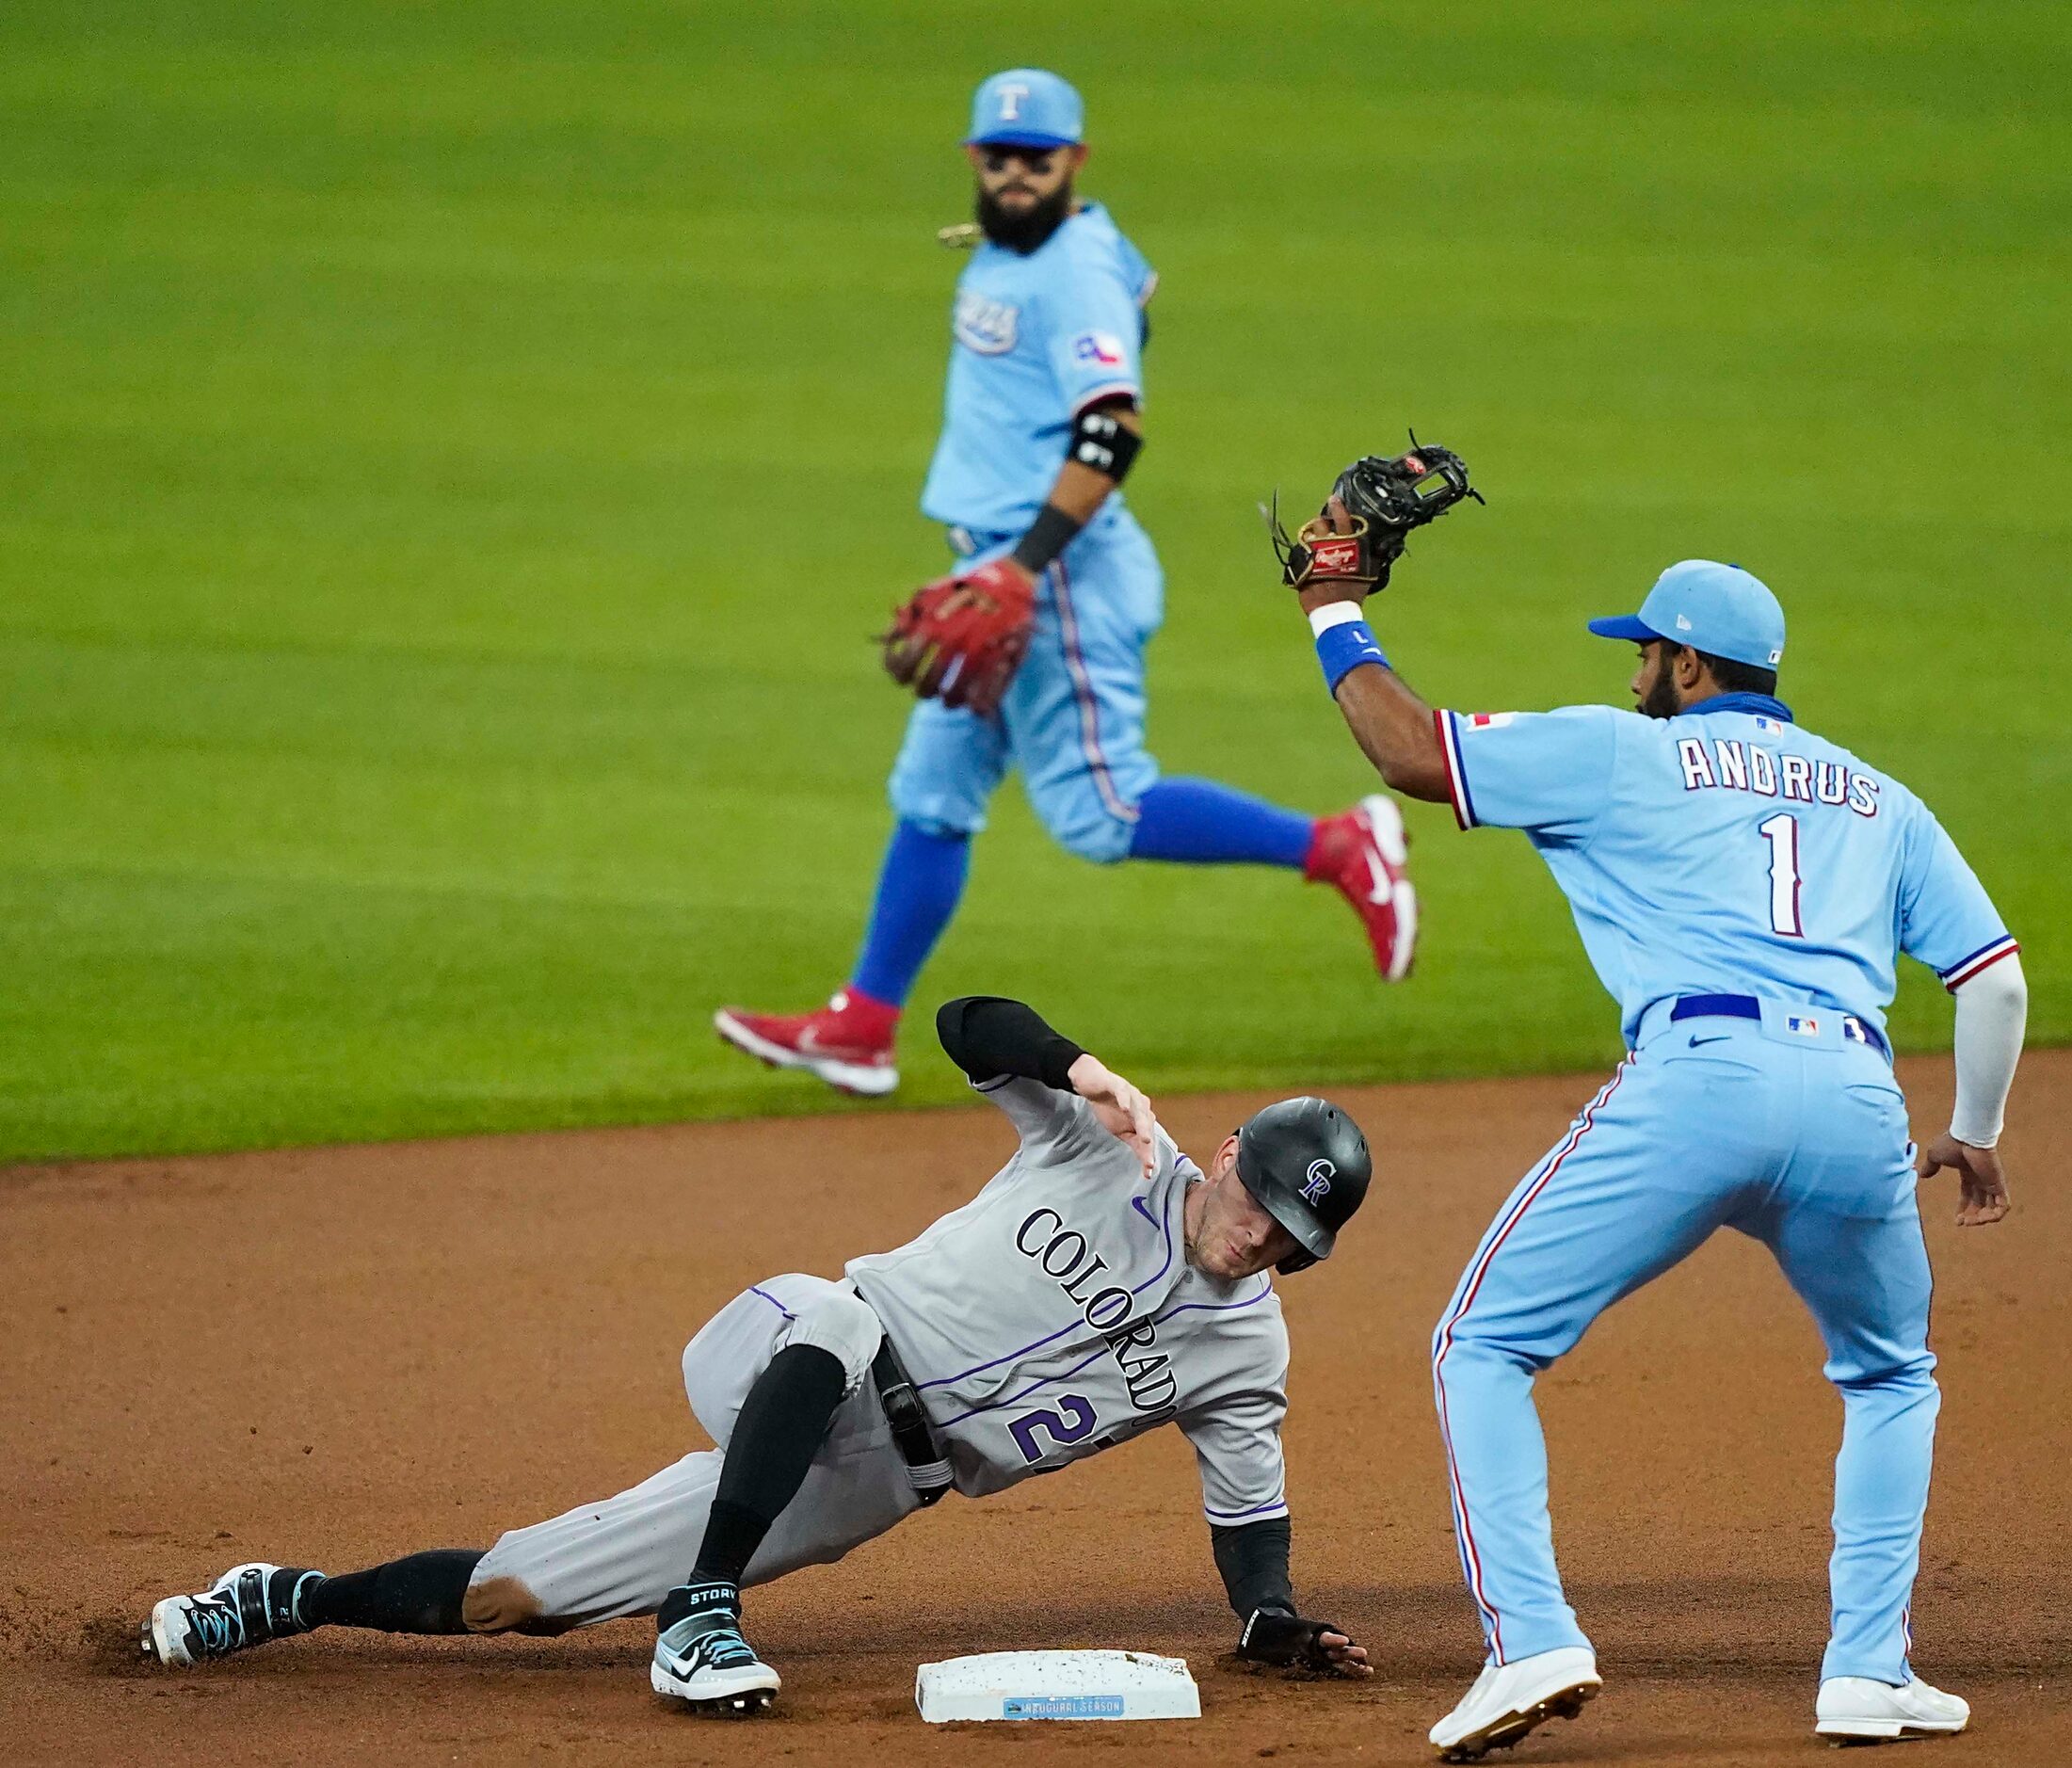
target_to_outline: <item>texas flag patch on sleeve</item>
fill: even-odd
[[[1500,729],[1512,723],[1516,715],[1512,713],[1476,713],[1469,715],[1465,721],[1466,728],[1470,731]]]
[[[1127,359],[1121,341],[1115,335],[1100,331],[1091,331],[1078,335],[1072,346],[1074,358],[1081,362],[1099,367],[1121,367]]]

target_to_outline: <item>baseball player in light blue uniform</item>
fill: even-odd
[[[1821,1734],[1870,1742],[1962,1729],[1969,1709],[1911,1674],[1909,1615],[1939,1400],[1927,1339],[1931,1277],[1916,1201],[1917,1178],[1949,1165],[1961,1176],[1960,1224],[1994,1222],[2008,1207],[1996,1147],[2027,1005],[2016,942],[1961,854],[1918,796],[1849,751],[1803,729],[1775,692],[1786,628],[1776,598],[1744,570],[1689,560],[1663,571],[1636,616],[1592,621],[1593,632],[1641,645],[1637,715],[1597,705],[1515,715],[1432,712],[1396,676],[1341,584],[1303,591],[1328,683],[1361,746],[1398,791],[1452,803],[1461,826],[1523,829],[1565,892],[1596,972],[1620,1004],[1627,1060],[1509,1197],[1472,1256],[1434,1336],[1435,1386],[1462,1564],[1488,1647],[1483,1676],[1430,1739],[1449,1760],[1508,1744],[1552,1713],[1571,1717],[1599,1686],[1595,1658],[1555,1571],[1534,1377],[1574,1345],[1600,1312],[1729,1226],[1766,1244],[1819,1326],[1845,1417],[1836,1477],[1831,1628],[1815,1720]],[[1952,1130],[1917,1158],[1883,1022],[1902,950],[1932,967],[1956,996],[1957,1104]]]
[[[850,980],[823,1009],[802,1015],[721,1009],[715,1026],[730,1043],[769,1063],[808,1070],[844,1091],[881,1095],[897,1085],[893,1041],[902,1006],[962,895],[972,838],[986,827],[988,801],[1010,769],[1019,770],[1035,812],[1062,846],[1096,863],[1128,860],[1276,865],[1337,887],[1361,919],[1382,978],[1401,979],[1413,958],[1417,917],[1399,812],[1385,795],[1325,818],[1292,812],[1207,779],[1164,777],[1145,745],[1144,649],[1163,619],[1163,576],[1153,546],[1118,490],[1142,442],[1143,361],[1155,273],[1101,204],[1078,197],[1072,177],[1085,156],[1081,96],[1054,72],[1016,68],[978,87],[966,144],[977,180],[978,227],[979,243],[956,285],[942,428],[921,497],[923,512],[945,526],[962,581],[1006,575],[1005,591],[1035,596],[1036,628],[996,715],[925,698],[913,713],[889,784],[896,823],[884,859],[869,925]]]
[[[913,714],[890,782],[891,805],[905,822],[968,835],[985,828],[987,804],[1011,763],[1020,764],[1033,808],[1058,843],[1087,859],[1107,863],[1130,856],[1142,801],[1160,775],[1144,744],[1143,647],[1163,621],[1163,575],[1153,546],[1116,488],[1052,565],[1036,636],[997,720],[924,699]],[[959,559],[975,564],[1008,553],[1040,515],[1063,460],[1073,416],[1106,401],[1136,409],[1144,397],[1141,354],[1155,273],[1100,202],[1085,201],[1060,222],[1041,249],[1025,253],[991,241],[978,247],[957,283],[941,432],[921,496],[923,513],[944,525]],[[994,92],[1020,84],[1009,73],[982,88],[972,138],[1004,146],[988,125],[1023,123],[1012,138],[1032,146],[1025,125],[1039,96],[1076,112],[1076,104],[1029,72],[1030,89],[1005,120]],[[1078,140],[1075,115],[1054,121],[1055,135]]]

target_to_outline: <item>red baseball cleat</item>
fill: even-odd
[[[840,1091],[861,1096],[885,1096],[899,1084],[893,1050],[901,1009],[851,989],[839,990],[823,1009],[804,1015],[767,1015],[729,1007],[715,1013],[714,1024],[722,1039],[770,1066],[805,1069]]]
[[[1417,896],[1407,876],[1406,836],[1398,805],[1387,796],[1375,794],[1346,812],[1317,821],[1303,873],[1308,880],[1331,882],[1346,898],[1366,926],[1377,970],[1385,981],[1400,981],[1412,967],[1418,927]]]

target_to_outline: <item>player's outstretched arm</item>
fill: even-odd
[[[1311,626],[1327,683],[1360,747],[1389,785],[1405,796],[1437,802],[1449,800],[1451,783],[1434,711],[1397,676],[1365,619],[1366,598],[1388,584],[1392,568],[1404,555],[1408,538],[1467,500],[1484,501],[1470,484],[1467,463],[1447,447],[1420,443],[1412,432],[1410,451],[1392,458],[1367,456],[1341,471],[1318,515],[1291,536],[1280,522],[1277,506],[1263,507],[1285,585],[1294,589]]]
[[[1349,658],[1363,635],[1365,654],[1336,679],[1332,692],[1351,732],[1387,785],[1407,796],[1436,802],[1448,801],[1450,790],[1444,756],[1432,710],[1389,665],[1364,624],[1364,603],[1371,585],[1314,574],[1298,591],[1298,600],[1316,635],[1328,675],[1336,671],[1327,651],[1343,649]],[[1333,497],[1325,511],[1334,533],[1351,533],[1353,524],[1342,503]]]
[[[1236,1652],[1240,1660],[1269,1665],[1361,1677],[1372,1674],[1366,1651],[1333,1623],[1308,1619],[1297,1614],[1288,1572],[1291,1525],[1284,1517],[1232,1526],[1211,1526],[1213,1550],[1232,1607],[1243,1624]]]
[[[1102,1127],[1133,1149],[1148,1177],[1155,1171],[1157,1125],[1150,1102],[1140,1090],[1053,1029],[1025,1004],[1000,997],[973,996],[946,1002],[937,1015],[938,1034],[945,1051],[973,1082],[982,1084],[1006,1075],[1036,1080],[1058,1091],[1073,1093],[1087,1100]]]

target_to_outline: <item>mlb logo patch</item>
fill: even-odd
[[[1472,730],[1499,729],[1511,724],[1516,715],[1509,713],[1494,714],[1477,713],[1470,715],[1468,726]]]
[[[1789,1033],[1816,1038],[1820,1034],[1820,1021],[1816,1018],[1795,1015],[1786,1017],[1785,1025]]]
[[[1775,734],[1781,732],[1783,727],[1777,721],[1759,714],[1756,718],[1756,727],[1759,731],[1768,734]]]
[[[1125,353],[1120,340],[1112,334],[1095,331],[1082,334],[1075,339],[1072,346],[1075,360],[1098,367],[1120,367],[1125,362]]]

